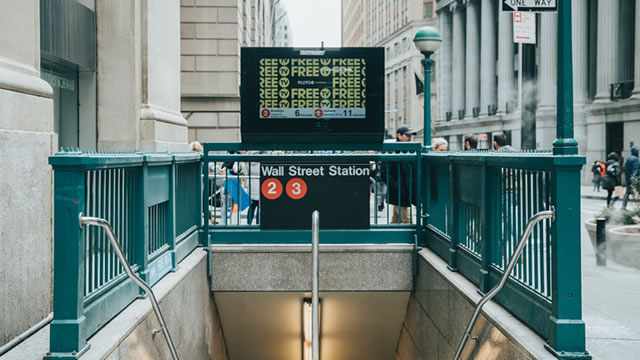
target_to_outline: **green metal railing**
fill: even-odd
[[[485,292],[495,286],[513,253],[529,219],[539,211],[556,208],[556,222],[542,221],[533,227],[531,238],[504,289],[496,298],[498,302],[546,340],[553,351],[579,354],[584,351],[584,324],[581,319],[580,211],[580,171],[585,159],[579,156],[555,156],[549,153],[434,153],[422,154],[427,182],[424,202],[430,220],[426,228],[425,245],[448,262],[449,269],[460,273]],[[557,343],[572,343],[574,348],[558,349]]]
[[[126,258],[133,268],[148,284],[153,285],[169,272],[175,270],[178,262],[199,245],[199,230],[201,226],[200,176],[201,156],[197,154],[103,154],[75,152],[61,152],[48,159],[54,170],[54,294],[53,300],[54,316],[51,326],[50,351],[48,358],[72,358],[86,349],[86,340],[142,293],[127,276],[104,231],[96,227],[88,228],[79,226],[80,216],[103,218],[111,223]]]
[[[301,234],[309,230],[293,231],[259,231],[260,163],[335,164],[368,164],[372,170],[370,178],[370,230],[330,231],[322,238],[325,243],[413,243],[421,220],[419,216],[420,210],[418,178],[421,168],[419,162],[421,147],[419,143],[388,143],[375,148],[357,147],[345,145],[319,146],[308,145],[256,146],[243,146],[239,144],[205,144],[204,169],[209,180],[205,185],[205,222],[206,233],[210,234],[210,242],[215,244],[236,243],[275,243],[308,242],[309,237]],[[407,214],[405,220],[394,214],[396,199],[408,200],[413,204],[404,207]],[[253,208],[237,209],[244,192],[245,198],[256,199],[257,209],[252,213]],[[399,185],[392,188],[387,184],[392,181]]]
[[[323,243],[415,243],[427,247],[447,261],[450,269],[463,275],[485,292],[497,284],[530,216],[543,210],[555,209],[555,222],[544,221],[534,227],[529,242],[497,301],[547,341],[549,348],[560,358],[575,358],[584,353],[584,324],[581,319],[580,211],[580,170],[584,163],[584,157],[543,153],[430,153],[420,145],[394,143],[373,148],[339,145],[314,148],[307,145],[246,147],[241,144],[205,144],[204,157],[197,154],[92,154],[65,151],[49,158],[55,174],[54,315],[51,330],[51,358],[63,358],[86,348],[86,340],[141,293],[126,276],[104,234],[94,229],[81,229],[79,215],[104,218],[112,224],[127,259],[147,283],[154,284],[198,245],[238,243],[306,243],[310,237],[309,230],[262,230],[243,213],[227,213],[231,196],[227,182],[233,181],[251,197],[258,190],[259,178],[257,163],[369,164],[380,176],[372,176],[370,198],[370,228],[359,230],[323,230]],[[396,195],[413,199],[408,224],[393,224],[388,203],[390,192],[382,190],[392,177],[399,183],[406,181]],[[381,201],[387,204],[381,212],[377,207]]]

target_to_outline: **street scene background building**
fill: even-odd
[[[435,113],[434,135],[448,138],[452,150],[461,149],[463,136],[475,134],[490,140],[492,134],[505,133],[515,148],[521,148],[522,128],[521,113],[518,101],[518,76],[522,68],[524,79],[522,90],[524,99],[533,99],[535,109],[535,149],[550,150],[555,136],[556,93],[557,15],[553,12],[536,14],[536,44],[524,45],[522,67],[519,62],[518,45],[514,44],[512,13],[502,11],[500,2],[489,0],[438,0],[437,11],[443,42],[436,61],[438,70],[439,111]],[[575,118],[575,136],[580,147],[580,153],[587,156],[587,163],[604,159],[608,153],[617,152],[626,157],[629,153],[629,143],[640,138],[640,38],[639,1],[631,0],[599,1],[572,1],[574,106]],[[583,181],[590,182],[590,172],[585,167]]]
[[[0,280],[0,347],[35,324],[47,318],[51,312],[52,276],[52,175],[46,158],[60,149],[107,152],[166,151],[189,151],[189,141],[239,141],[239,52],[241,46],[270,46],[275,43],[290,44],[291,38],[285,7],[279,0],[164,0],[160,1],[98,0],[0,0],[0,153],[4,162],[0,175]]]
[[[223,142],[240,140],[240,48],[244,46],[291,46],[293,35],[283,0],[0,0],[0,152],[3,162],[0,177],[0,350],[33,329],[42,329],[52,319],[53,267],[53,244],[67,244],[79,238],[53,236],[52,224],[64,217],[77,219],[77,212],[53,210],[54,196],[72,203],[76,198],[54,190],[49,156],[61,150],[71,153],[101,152],[105,158],[116,159],[123,154],[187,152],[191,141]],[[484,135],[488,147],[492,134],[505,133],[516,148],[522,147],[521,115],[518,103],[518,75],[526,69],[525,98],[535,99],[535,148],[549,150],[555,137],[557,27],[555,14],[537,15],[537,44],[525,47],[524,65],[518,61],[518,48],[513,42],[512,15],[500,11],[496,0],[342,0],[342,45],[385,47],[385,118],[388,135],[404,124],[419,130],[423,125],[423,57],[412,44],[416,29],[426,24],[440,28],[444,42],[434,57],[436,63],[431,96],[435,135],[447,137],[453,150],[460,149],[464,135]],[[640,139],[640,0],[575,0],[573,10],[576,137],[587,162],[604,158],[608,152],[617,151],[628,157],[629,143]],[[593,251],[584,227],[581,240],[575,232],[549,244],[565,243],[568,238],[582,242],[584,277],[585,318],[590,325],[591,347],[605,353],[622,349],[635,355],[640,338],[637,318],[640,272],[612,264],[596,268]],[[222,337],[221,328],[188,326],[220,312],[194,311],[184,299],[200,301],[186,287],[176,288],[173,309],[168,315],[187,324],[178,334],[188,338],[179,345],[207,352],[205,347],[192,346],[195,336]],[[367,260],[341,260],[335,278],[341,282],[352,269],[370,277],[387,276],[397,268],[380,261],[377,248]],[[362,303],[378,303],[379,288],[372,295],[348,287],[362,318],[369,324],[348,332],[363,337],[370,328],[390,329],[389,322],[377,321]],[[434,310],[435,315],[459,315],[470,297],[447,288],[447,297],[438,296],[444,287],[435,282]],[[405,256],[392,255],[402,262],[402,282],[408,292],[415,289],[415,236],[411,235]],[[254,326],[258,314],[274,317],[275,329],[283,330],[282,319],[246,300],[248,320],[229,322],[245,326],[259,333],[265,329]],[[582,202],[583,223],[602,213],[604,200],[582,189],[595,198]],[[208,301],[212,294],[205,262],[201,262],[200,293]],[[153,321],[136,317],[134,322],[149,331],[150,342],[162,343]],[[302,330],[300,302],[296,297],[291,315],[296,331]],[[243,346],[247,340],[268,340],[239,331],[236,343],[252,352],[260,347]],[[573,191],[573,204],[580,204],[576,178],[557,188]],[[416,308],[422,321],[429,318],[417,303],[408,308],[405,302],[395,310],[402,314]],[[454,322],[441,317],[444,332],[462,326],[460,318],[453,316]],[[453,337],[433,328],[432,341],[448,342]],[[404,345],[416,344],[409,333],[402,330]],[[56,184],[67,173],[63,166],[56,169]],[[353,350],[354,337],[344,337],[346,350]],[[231,271],[241,284],[247,283],[241,271]],[[55,288],[64,289],[75,280],[64,279]],[[439,279],[447,270],[443,267],[428,280]],[[458,212],[455,202],[440,214]],[[576,215],[577,206],[557,209]],[[580,257],[580,251],[565,251],[562,255]],[[239,260],[237,270],[252,268]],[[196,213],[196,225],[207,217]],[[378,271],[361,264],[379,266],[384,271]],[[393,336],[384,335],[385,342],[395,342]],[[117,186],[103,186],[102,191],[112,191]],[[255,289],[242,290],[244,294],[255,295]],[[277,274],[272,265],[265,275]],[[300,346],[304,339],[294,338],[293,343]],[[581,288],[566,297],[575,299]],[[512,200],[513,209],[525,208]],[[587,166],[583,180],[590,180]],[[192,179],[202,180],[198,170]],[[611,358],[633,358],[614,354]],[[73,286],[82,289],[81,280]],[[407,323],[419,324],[409,317]]]
[[[430,0],[371,0],[342,0],[342,31],[343,47],[385,47],[385,121],[388,134],[393,135],[399,126],[407,125],[415,129],[422,129],[423,107],[423,68],[421,62],[423,56],[414,48],[413,39],[417,28],[427,25],[437,26],[435,2]],[[435,115],[438,111],[438,90],[435,85],[438,71],[435,71],[432,80],[432,110]]]
[[[292,36],[285,5],[281,0],[220,0],[214,1],[192,0],[181,0],[181,57],[182,111],[188,122],[189,130],[189,141],[240,141],[240,95],[239,91],[240,77],[240,48],[250,46],[291,46]]]
[[[51,313],[52,271],[52,176],[46,158],[60,148],[108,152],[165,151],[188,151],[187,124],[180,111],[180,2],[176,0],[159,1],[27,0],[0,2],[0,151],[3,161],[0,179],[0,243],[0,314],[0,346],[47,317]]]

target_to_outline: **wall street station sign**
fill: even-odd
[[[504,11],[530,11],[534,12],[551,11],[557,11],[557,0],[503,0],[502,9]]]
[[[311,226],[311,215],[314,210],[318,210],[321,215],[321,229],[364,229],[369,228],[370,206],[369,198],[370,194],[369,180],[370,172],[369,164],[306,164],[262,163],[260,167],[261,200],[260,207],[260,225],[262,229],[297,229],[308,230]]]

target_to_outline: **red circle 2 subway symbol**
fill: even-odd
[[[283,190],[282,182],[280,180],[273,178],[269,178],[264,180],[261,186],[261,192],[263,197],[269,200],[275,200],[279,198],[282,194]]]
[[[314,112],[314,116],[317,118],[322,118],[324,115],[324,113],[322,109],[316,109]]]
[[[263,108],[260,113],[262,118],[269,118],[271,115],[271,113],[269,109],[265,108]]]
[[[306,183],[303,179],[299,178],[292,178],[287,182],[286,187],[286,192],[289,197],[294,200],[299,200],[305,197],[307,193],[308,188]]]

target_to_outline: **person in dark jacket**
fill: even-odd
[[[610,153],[607,157],[606,167],[606,171],[605,175],[602,180],[602,186],[607,192],[607,206],[610,206],[612,202],[612,197],[615,187],[619,185],[619,178],[621,171],[618,154],[614,153]]]
[[[476,136],[472,135],[465,137],[464,142],[464,150],[467,151],[476,150],[478,147],[478,140]]]
[[[415,175],[413,168],[409,163],[396,161],[384,164],[381,170],[381,174],[382,178],[387,185],[388,202],[392,207],[392,216],[391,223],[400,224],[398,223],[407,224],[411,223],[410,214],[410,208],[414,202],[415,192],[414,180]],[[405,126],[400,126],[396,132],[396,142],[407,142],[411,141],[416,132]]]
[[[600,161],[596,159],[593,164],[591,169],[593,177],[592,179],[593,187],[593,191],[599,192],[600,191],[601,183],[601,170]]]
[[[626,190],[623,203],[623,207],[626,208],[628,201],[630,196],[633,192],[632,182],[634,177],[640,176],[640,165],[639,150],[633,146],[631,149],[631,155],[626,160],[624,165],[625,175],[625,180]]]

